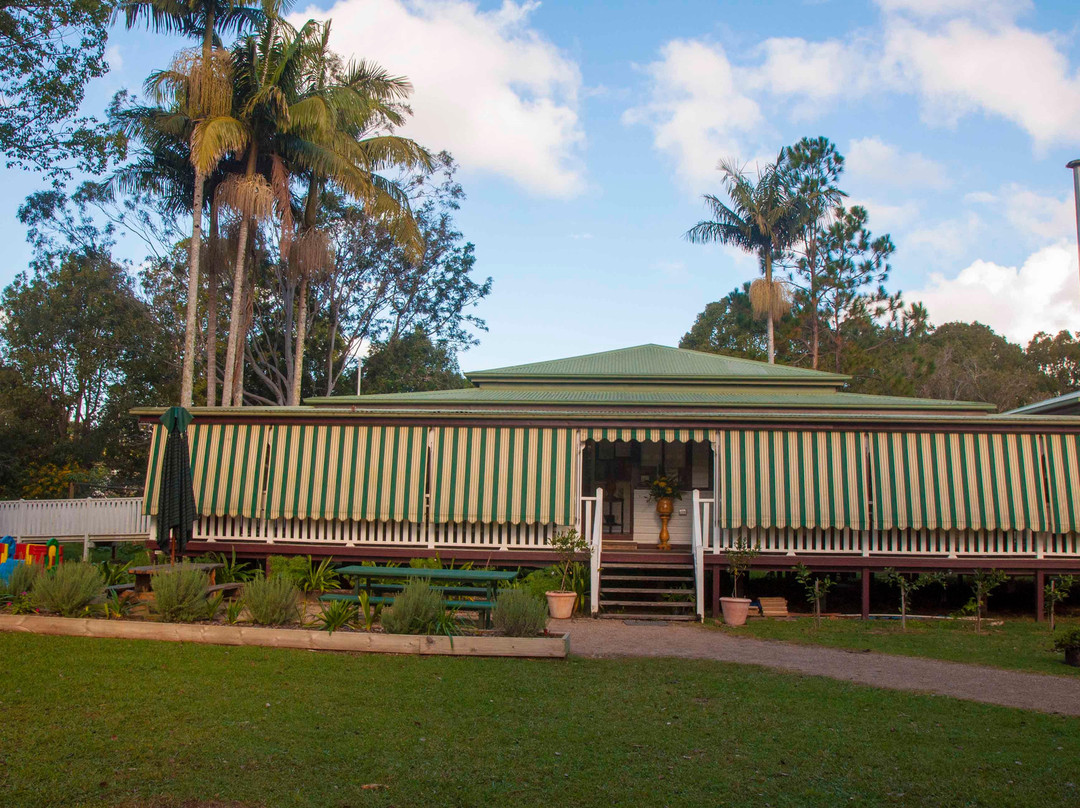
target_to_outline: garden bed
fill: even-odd
[[[238,646],[258,646],[336,651],[427,655],[565,658],[569,651],[569,634],[526,638],[497,636],[447,636],[413,635],[341,631],[330,633],[318,630],[207,624],[189,624],[28,615],[0,614],[0,631],[101,638],[136,639]]]

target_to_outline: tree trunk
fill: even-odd
[[[225,361],[225,373],[222,396],[222,407],[233,406],[233,395],[238,346],[241,326],[245,261],[249,231],[252,219],[250,212],[243,212],[238,238],[236,258],[233,276],[232,295],[230,311],[229,331]],[[249,179],[254,175],[257,156],[257,146],[253,141],[249,148],[245,179]]]
[[[771,304],[772,288],[772,258],[771,253],[765,253],[765,276],[769,297],[770,306],[767,313],[767,332],[768,354],[768,361],[771,365],[775,363],[775,350],[773,313]]]
[[[192,236],[189,246],[188,277],[184,353],[181,384],[181,406],[192,407],[195,358],[195,336],[198,325],[197,318],[197,305],[199,293],[199,268],[202,239],[202,213],[204,178],[201,172],[196,171],[193,199],[193,215]]]
[[[301,275],[297,319],[296,343],[294,354],[294,364],[292,376],[292,386],[288,400],[290,406],[298,406],[300,402],[303,373],[303,366],[306,335],[308,286],[311,266],[300,266]],[[304,214],[304,235],[310,233],[316,225],[318,203],[321,192],[321,182],[317,176],[313,175],[310,181]]]
[[[216,261],[218,257],[218,209],[216,201],[211,201],[210,224],[207,275],[208,290],[207,301],[207,333],[206,337],[207,389],[207,407],[217,407],[217,330],[219,282]]]

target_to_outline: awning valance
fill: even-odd
[[[1049,483],[1049,521],[1048,530],[1057,533],[1073,533],[1080,532],[1080,435],[1051,434],[1045,436],[1047,471]]]
[[[699,429],[670,429],[648,428],[633,429],[617,428],[592,428],[582,430],[582,439],[617,441],[660,442],[660,441],[675,442],[706,441],[710,440],[709,430]]]
[[[262,513],[261,481],[265,467],[269,426],[261,424],[224,425],[218,424],[192,424],[187,428],[191,469],[196,508],[200,515],[237,515],[253,517]],[[144,512],[157,515],[161,468],[167,432],[163,426],[155,425],[152,437],[144,499]]]
[[[431,496],[431,517],[434,522],[537,523],[566,525],[573,523],[576,454],[574,450],[572,429],[442,427],[433,429]]]
[[[423,521],[427,455],[427,427],[275,425],[270,427],[270,465],[266,515],[272,519],[309,518],[380,521]]]
[[[1046,525],[1043,481],[1040,466],[1038,436],[1029,434],[905,433],[875,433],[870,436],[874,483],[877,500],[874,504],[874,526],[881,529],[1002,530],[1044,530]]]
[[[718,477],[719,515],[721,528],[864,528],[868,522],[865,470],[865,435],[858,432],[834,432],[740,430],[719,432]]]

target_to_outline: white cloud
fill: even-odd
[[[903,242],[906,247],[921,250],[937,258],[942,257],[959,256],[973,245],[983,227],[982,219],[975,213],[969,211],[966,215],[941,221],[936,224],[913,230],[906,235]]]
[[[698,180],[710,175],[719,157],[743,157],[776,152],[772,135],[780,123],[811,119],[838,103],[852,103],[868,96],[914,95],[921,105],[924,119],[931,124],[953,126],[963,117],[977,114],[1008,120],[1026,132],[1037,151],[1061,143],[1073,144],[1080,125],[1080,74],[1059,44],[1063,37],[1022,27],[1015,19],[1030,4],[1005,0],[879,0],[883,14],[876,29],[857,30],[839,39],[770,38],[741,54],[731,55],[722,45],[694,39],[672,40],[662,46],[657,60],[647,66],[649,100],[625,113],[624,121],[651,125],[656,148],[674,158],[682,179]],[[924,178],[932,174],[933,162],[918,154],[902,155]]]
[[[294,23],[310,18],[333,19],[331,46],[345,56],[373,60],[395,75],[407,75],[416,90],[409,101],[415,113],[403,132],[432,149],[448,149],[465,168],[506,176],[538,194],[563,197],[582,191],[584,183],[579,151],[585,140],[577,111],[582,82],[578,66],[528,23],[538,3],[505,1],[497,10],[484,11],[468,0],[340,0],[325,11],[312,6],[291,16]]]
[[[913,223],[918,218],[920,211],[918,203],[909,201],[899,204],[884,203],[874,199],[850,197],[845,202],[846,207],[860,206],[867,210],[869,217],[868,224],[873,233],[878,234],[904,229]]]
[[[1064,242],[1035,251],[1020,267],[1003,266],[980,259],[960,271],[955,277],[947,278],[941,273],[933,273],[926,288],[905,294],[905,300],[925,302],[931,321],[936,324],[957,320],[982,322],[1012,340],[1024,344],[1038,331],[1053,333],[1063,329],[1075,330],[1080,322],[1080,281],[1077,268],[1077,253],[1073,244]]]
[[[742,91],[742,84],[722,47],[691,40],[674,40],[663,46],[659,60],[644,68],[651,81],[650,100],[643,105],[629,110],[623,115],[626,123],[647,123],[653,128],[655,148],[675,158],[678,171],[682,178],[695,185],[705,177],[711,177],[719,158],[746,156],[748,137],[762,129],[764,117],[758,104]]]
[[[950,184],[944,166],[916,152],[903,152],[895,146],[873,137],[852,140],[845,154],[845,169],[852,176],[870,181],[876,184],[903,187],[945,188]]]
[[[1072,193],[1056,198],[1042,195],[1016,184],[1010,184],[1004,188],[1000,196],[1004,203],[1007,218],[1023,235],[1043,243],[1069,238],[1076,232],[1075,208]]]

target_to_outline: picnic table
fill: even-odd
[[[187,569],[198,569],[209,573],[211,586],[215,584],[215,572],[218,568],[222,568],[225,564],[219,563],[202,562],[198,563],[170,564],[151,565],[134,567],[127,570],[135,576],[135,593],[148,592],[151,588],[151,580],[153,575],[175,571],[182,568]]]
[[[336,570],[338,575],[355,578],[354,595],[331,594],[322,596],[322,600],[342,600],[359,601],[362,586],[370,603],[386,603],[392,601],[392,596],[402,589],[401,583],[381,584],[374,581],[390,579],[421,579],[465,585],[439,585],[433,587],[443,595],[446,606],[474,610],[482,614],[485,627],[488,623],[490,611],[495,606],[495,595],[499,583],[512,581],[518,576],[516,571],[470,569],[442,569],[349,565]],[[463,600],[464,597],[480,597],[482,600]]]

